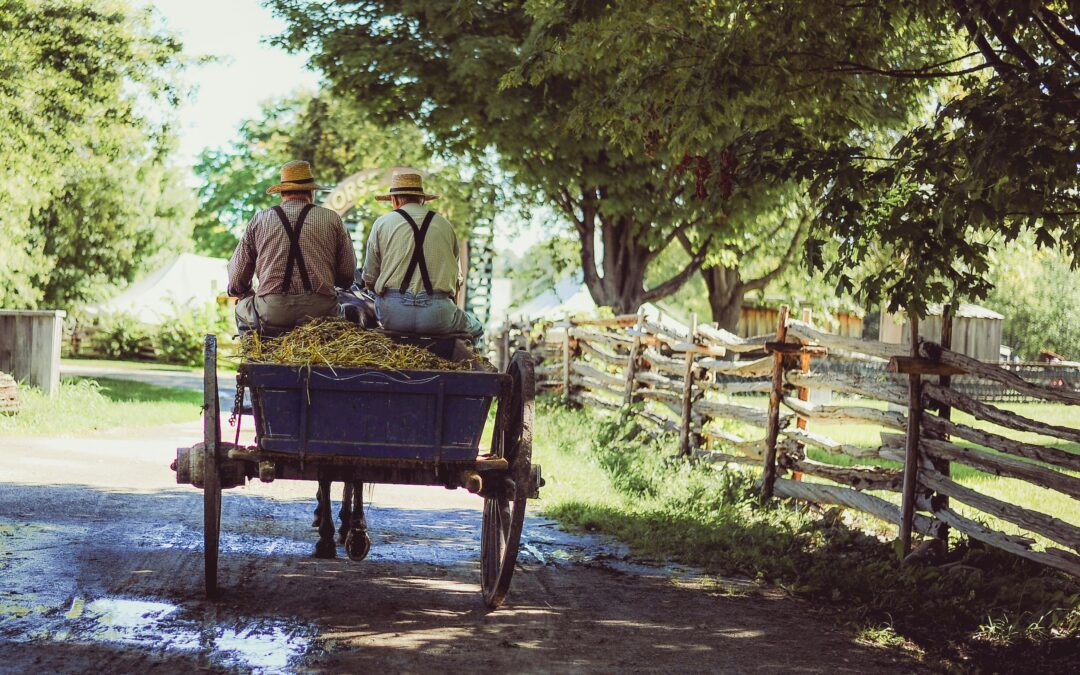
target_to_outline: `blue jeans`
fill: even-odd
[[[476,318],[458,308],[448,294],[439,292],[428,295],[424,290],[417,293],[387,289],[383,295],[376,298],[376,311],[384,329],[400,332],[427,335],[436,335],[456,333],[470,334],[474,339],[483,334],[483,326]]]

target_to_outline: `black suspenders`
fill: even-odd
[[[423,251],[424,242],[430,225],[435,215],[435,211],[428,211],[420,227],[418,227],[413,218],[403,209],[398,209],[394,211],[402,216],[412,229],[414,237],[414,251],[399,290],[403,295],[407,290],[418,266],[424,289],[430,297],[434,292]]]
[[[280,205],[273,207],[285,230],[290,242],[288,254],[282,287],[282,293],[286,294],[290,293],[294,265],[300,275],[303,286],[305,292],[311,294],[313,290],[306,268],[299,242],[300,233],[305,220],[313,205],[309,203],[304,205],[300,212],[294,229],[290,224],[284,209]]]

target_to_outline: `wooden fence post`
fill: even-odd
[[[804,351],[800,353],[800,372],[805,374],[809,373],[811,364],[811,357],[808,352]],[[802,322],[808,325],[812,325],[812,308],[804,308],[802,312]],[[797,392],[799,400],[809,402],[809,389],[805,387],[798,387]],[[801,430],[807,430],[808,423],[804,417],[798,415],[796,425]],[[802,480],[803,474],[801,471],[792,471],[792,478],[795,480]]]
[[[954,316],[958,305],[955,300],[945,305],[943,313],[940,345],[946,349],[951,349],[952,344]],[[947,478],[951,476],[951,463],[945,459],[933,460],[934,468]],[[931,502],[935,510],[949,508],[949,496],[942,494],[935,494]],[[938,416],[947,421],[951,420],[951,406],[944,404],[938,404]],[[947,551],[949,534],[947,525],[942,524],[937,533],[937,537],[943,541]],[[938,375],[938,385],[944,389],[950,388],[952,375]],[[949,434],[942,434],[942,440],[949,441]]]
[[[922,411],[921,388],[921,375],[909,372],[909,397],[905,460],[902,493],[900,537],[901,543],[901,560],[910,552],[912,527],[915,508],[915,495],[918,476],[920,431]],[[909,314],[911,353],[912,358],[919,358],[919,321],[917,316]]]
[[[684,372],[684,387],[682,400],[680,438],[680,455],[685,457],[690,455],[690,430],[692,423],[692,411],[695,352],[691,350],[685,353],[686,364]],[[692,347],[697,344],[696,334],[697,328],[697,313],[691,313],[689,342]]]
[[[563,380],[564,400],[569,403],[571,399],[570,384],[570,362],[571,352],[570,343],[571,339],[570,332],[572,326],[571,322],[567,321],[564,334],[563,353]]]
[[[641,337],[641,333],[644,319],[642,311],[639,309],[636,323],[635,324],[635,332],[632,345],[628,359],[625,373],[624,406],[630,406],[634,401],[634,391],[636,388],[636,377],[642,342]]]
[[[772,498],[776,475],[776,460],[779,431],[780,406],[783,395],[784,375],[784,354],[776,351],[774,358],[767,423],[766,449],[764,461],[761,497],[763,503]],[[786,340],[787,330],[787,322],[790,310],[789,306],[785,305],[780,308],[776,339],[780,344]]]

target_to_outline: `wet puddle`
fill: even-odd
[[[188,653],[209,661],[214,665],[267,673],[291,671],[311,653],[318,632],[313,626],[297,622],[272,619],[237,620],[231,626],[202,620],[176,605],[164,602],[123,598],[100,598],[87,601],[77,596],[62,614],[54,611],[36,621],[33,630],[13,637],[16,642],[87,642],[125,645],[163,653]]]

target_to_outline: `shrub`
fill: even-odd
[[[149,332],[147,326],[131,315],[126,313],[117,313],[98,316],[96,323],[96,328],[91,341],[103,357],[118,359],[134,359],[140,357],[147,340]]]
[[[153,336],[154,349],[159,359],[164,362],[188,365],[200,365],[203,360],[203,346],[205,337],[209,332],[227,336],[235,329],[227,307],[215,305],[213,307],[178,309],[174,317],[159,326]]]

